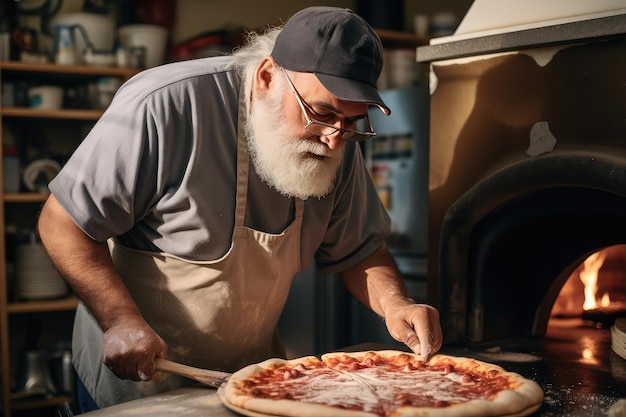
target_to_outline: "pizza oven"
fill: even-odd
[[[418,49],[418,61],[430,64],[431,104],[430,108],[429,297],[440,308],[446,343],[476,343],[521,337],[543,337],[556,305],[562,313],[568,303],[556,300],[590,255],[609,247],[610,266],[626,262],[626,216],[626,38],[626,10],[616,12],[592,13],[587,18],[519,26],[513,30],[483,31],[484,35],[457,33]],[[612,293],[617,306],[626,299],[626,269],[617,267]],[[582,300],[583,290],[578,293],[568,297]]]
[[[623,0],[576,1],[566,0],[551,1],[475,0],[453,36],[432,39],[429,45],[417,48],[417,61],[430,66],[430,86],[428,298],[440,310],[445,352],[494,362],[539,382],[545,393],[543,406],[534,416],[606,416],[609,407],[626,395],[626,361],[612,349],[611,321],[626,312],[626,9]],[[598,304],[587,306],[587,296]]]

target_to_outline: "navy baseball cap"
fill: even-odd
[[[314,6],[302,10],[293,15],[285,24],[277,38],[271,55],[279,66],[293,71],[314,73],[327,90],[341,100],[366,103],[376,106],[386,114],[390,114],[390,110],[378,93],[377,84],[383,65],[383,49],[380,39],[371,26],[361,17],[349,9],[323,6]]]

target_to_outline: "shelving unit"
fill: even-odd
[[[25,315],[43,313],[47,316],[75,310],[78,300],[73,294],[61,299],[28,301],[14,299],[8,289],[8,275],[6,257],[7,250],[6,229],[7,214],[28,207],[35,213],[47,197],[48,193],[28,192],[6,193],[0,180],[0,195],[2,199],[0,206],[0,371],[1,416],[9,417],[13,414],[21,414],[43,408],[53,407],[65,401],[72,402],[74,399],[65,395],[42,398],[29,397],[24,399],[11,399],[15,376],[12,370],[12,364],[17,358],[17,352],[12,352],[10,318]],[[7,82],[29,81],[37,79],[66,86],[73,86],[103,77],[118,77],[123,80],[128,79],[138,71],[131,69],[97,67],[69,66],[50,64],[29,64],[17,62],[0,62],[0,82]],[[82,126],[95,123],[102,114],[102,110],[84,109],[41,110],[24,107],[4,107],[0,105],[0,128],[13,124],[25,124],[34,125],[54,124],[56,128],[74,132]],[[385,48],[391,49],[402,48],[415,48],[428,43],[428,39],[408,33],[385,30],[377,30]],[[34,229],[36,216],[30,216],[25,209]],[[2,132],[0,133],[0,145],[6,142]],[[4,165],[0,157],[0,174]],[[72,326],[66,321],[59,326]]]
[[[49,319],[59,313],[70,312],[76,308],[78,301],[74,295],[52,300],[21,300],[14,297],[8,290],[7,250],[6,229],[7,216],[17,212],[30,210],[36,213],[47,197],[48,193],[30,192],[4,193],[4,181],[0,181],[0,194],[3,200],[0,206],[0,372],[2,415],[10,417],[14,413],[19,415],[34,413],[36,409],[49,408],[66,401],[71,403],[74,399],[67,395],[18,398],[12,393],[15,377],[12,366],[17,358],[17,352],[12,352],[10,317],[33,314],[43,314]],[[126,80],[136,73],[136,69],[103,67],[67,66],[51,64],[29,64],[5,61],[0,63],[0,78],[1,82],[27,82],[35,79],[64,86],[74,86],[93,81],[101,77],[115,77]],[[4,128],[13,124],[45,125],[52,123],[62,131],[75,132],[86,125],[92,125],[102,114],[102,110],[80,109],[39,110],[26,107],[0,107],[0,126],[3,132],[0,136],[0,145],[5,143]],[[27,221],[32,221],[31,228],[35,229],[36,215],[31,218],[27,215]],[[57,324],[66,328],[72,324],[65,319]],[[0,173],[4,165],[0,158]],[[15,143],[21,139],[15,135]]]

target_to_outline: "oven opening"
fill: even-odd
[[[626,315],[626,222],[626,196],[622,195],[601,175],[606,167],[595,158],[596,175],[585,175],[586,185],[568,183],[557,175],[548,175],[547,167],[556,166],[549,158],[529,162],[534,170],[505,169],[476,185],[453,204],[445,216],[442,229],[441,272],[442,322],[451,353],[473,356],[479,359],[502,364],[508,369],[524,373],[541,383],[546,394],[545,409],[551,412],[591,407],[595,410],[607,409],[615,397],[626,396],[626,362],[612,347],[612,328],[617,319]],[[548,181],[527,181],[534,177],[548,177]],[[453,343],[450,335],[458,337]]]
[[[599,328],[610,328],[620,317],[626,317],[626,244],[618,244],[601,249],[588,256],[574,271],[563,285],[554,303],[548,325],[554,321],[564,321],[580,319],[587,325]]]
[[[490,340],[518,336],[544,336],[551,318],[566,315],[596,321],[605,327],[610,326],[609,320],[613,318],[610,312],[624,301],[625,280],[613,279],[613,306],[609,306],[611,294],[607,293],[604,302],[600,299],[600,306],[589,307],[593,301],[588,299],[585,310],[581,301],[577,314],[572,306],[565,315],[563,302],[558,299],[564,287],[568,292],[573,279],[594,253],[618,252],[607,247],[625,248],[620,245],[626,243],[626,200],[621,196],[601,190],[576,187],[552,187],[532,192],[495,210],[479,222],[470,233],[468,248],[468,286],[467,290],[468,334],[470,341]]]

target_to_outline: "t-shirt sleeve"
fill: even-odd
[[[240,86],[239,78],[235,72],[228,69],[229,57],[214,57],[164,65],[143,71],[124,84],[118,91],[110,105],[49,186],[51,191],[79,227],[96,241],[102,242],[116,236],[125,245],[139,249],[164,252],[194,260],[213,260],[223,255],[230,246],[234,217],[236,173],[237,130]],[[220,196],[219,202],[214,202],[213,195]]]
[[[136,220],[144,215],[152,203],[158,186],[159,146],[156,140],[156,130],[150,107],[141,88],[141,81],[135,81],[132,86],[122,86],[109,107],[78,147],[61,171],[49,185],[50,190],[77,225],[86,233],[96,241],[104,241],[110,237],[120,235],[132,228]]]

